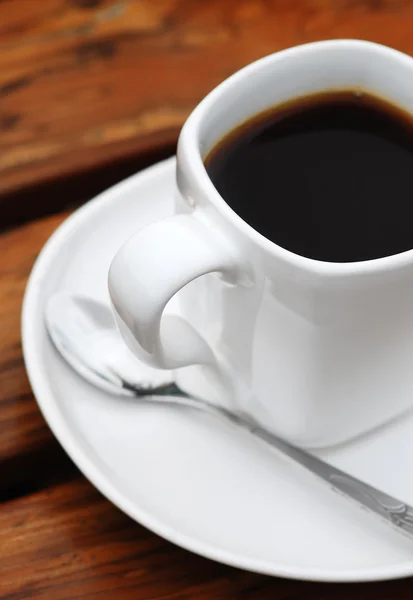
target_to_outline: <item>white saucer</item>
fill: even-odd
[[[31,383],[41,409],[55,435],[78,466],[100,491],[130,516],[155,532],[177,544],[207,557],[239,567],[264,573],[294,578],[330,581],[379,580],[413,575],[413,543],[334,494],[310,475],[272,451],[246,433],[206,415],[179,408],[149,407],[134,400],[115,398],[91,387],[72,372],[55,352],[46,334],[42,314],[45,300],[52,292],[65,290],[107,300],[107,272],[110,261],[120,244],[142,225],[171,214],[175,161],[171,159],[142,172],[109,190],[79,210],[58,229],[45,246],[34,267],[27,289],[23,311],[23,341],[25,360]],[[413,504],[413,472],[411,459],[413,444],[413,418],[411,414],[352,444],[320,453],[334,464]]]

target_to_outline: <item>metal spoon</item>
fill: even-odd
[[[45,314],[46,327],[56,348],[75,371],[92,384],[112,394],[133,396],[142,401],[164,404],[178,404],[208,412],[225,419],[248,431],[325,481],[334,490],[354,501],[361,507],[379,516],[398,531],[413,539],[413,507],[349,475],[301,449],[294,446],[263,428],[248,415],[237,413],[187,394],[175,384],[170,372],[157,370],[141,364],[125,345],[116,327],[110,308],[90,298],[61,293],[51,297],[47,303]]]

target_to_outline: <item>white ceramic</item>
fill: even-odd
[[[179,371],[179,383],[194,393],[208,381],[213,382],[216,399],[224,396],[221,382],[228,393],[227,399],[252,412],[259,421],[294,443],[314,447],[338,443],[380,425],[411,407],[413,398],[413,251],[377,260],[340,264],[317,261],[293,254],[266,239],[234,213],[212,185],[203,164],[203,157],[223,134],[248,117],[289,98],[331,88],[363,87],[413,111],[413,59],[392,49],[362,41],[341,40],[316,43],[285,50],[255,62],[229,78],[206,97],[187,120],[179,139],[176,207],[179,214],[138,231],[121,249],[110,267],[109,286],[119,326],[130,348],[146,363],[167,369],[200,364],[194,371]],[[177,292],[183,317],[162,314],[171,297]]]
[[[47,299],[55,292],[64,291],[87,296],[109,303],[107,288],[107,269],[116,250],[136,229],[173,213],[172,193],[176,161],[170,159],[110,189],[78,211],[57,230],[41,252],[29,280],[23,306],[22,327],[24,355],[30,380],[41,410],[54,433],[73,460],[102,493],[129,515],[158,534],[179,545],[210,558],[243,568],[279,576],[330,581],[378,580],[413,575],[413,548],[410,542],[328,490],[313,477],[238,429],[199,412],[145,405],[105,394],[75,375],[56,352],[47,336],[42,316]],[[413,503],[413,474],[411,463],[413,416],[408,416],[352,443],[316,453],[334,465],[408,502]],[[144,379],[145,366],[136,363]]]

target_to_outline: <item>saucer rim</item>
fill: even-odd
[[[49,266],[60,252],[66,241],[81,224],[112,203],[126,191],[141,185],[148,185],[160,175],[169,170],[175,169],[176,159],[171,157],[135,174],[106,190],[78,209],[60,224],[45,243],[34,264],[27,283],[22,305],[21,324],[23,355],[27,373],[36,400],[42,414],[55,437],[86,478],[112,503],[134,520],[163,538],[179,546],[204,557],[234,567],[262,574],[306,581],[327,582],[365,582],[382,581],[410,577],[413,573],[413,560],[386,567],[338,570],[307,567],[295,567],[234,553],[185,534],[138,505],[117,489],[116,484],[100,468],[98,463],[78,442],[62,412],[59,408],[48,380],[42,373],[41,354],[38,350],[38,339],[34,325],[39,316],[38,297],[43,285],[43,281],[47,279]]]

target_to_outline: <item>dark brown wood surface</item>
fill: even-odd
[[[48,210],[87,198],[85,175],[95,175],[90,191],[101,189],[159,153],[172,152],[181,125],[196,103],[221,80],[252,60],[291,45],[326,38],[349,37],[369,39],[387,44],[409,53],[413,52],[413,4],[410,0],[0,0],[0,209],[3,221],[12,222],[40,214],[40,209]]]
[[[361,585],[337,585],[302,583],[251,574],[203,559],[160,539],[118,511],[85,480],[54,439],[38,410],[25,374],[20,341],[20,310],[25,284],[35,258],[47,238],[68,213],[43,218],[39,215],[66,205],[76,205],[104,187],[173,150],[180,125],[198,100],[223,78],[251,60],[275,50],[306,41],[337,37],[357,37],[383,42],[413,55],[413,0],[0,0],[0,228],[0,381],[0,599],[38,598],[42,600],[102,599],[133,600],[205,599],[286,600],[412,600],[413,580]],[[7,231],[3,228],[9,223],[31,219],[31,223]]]

